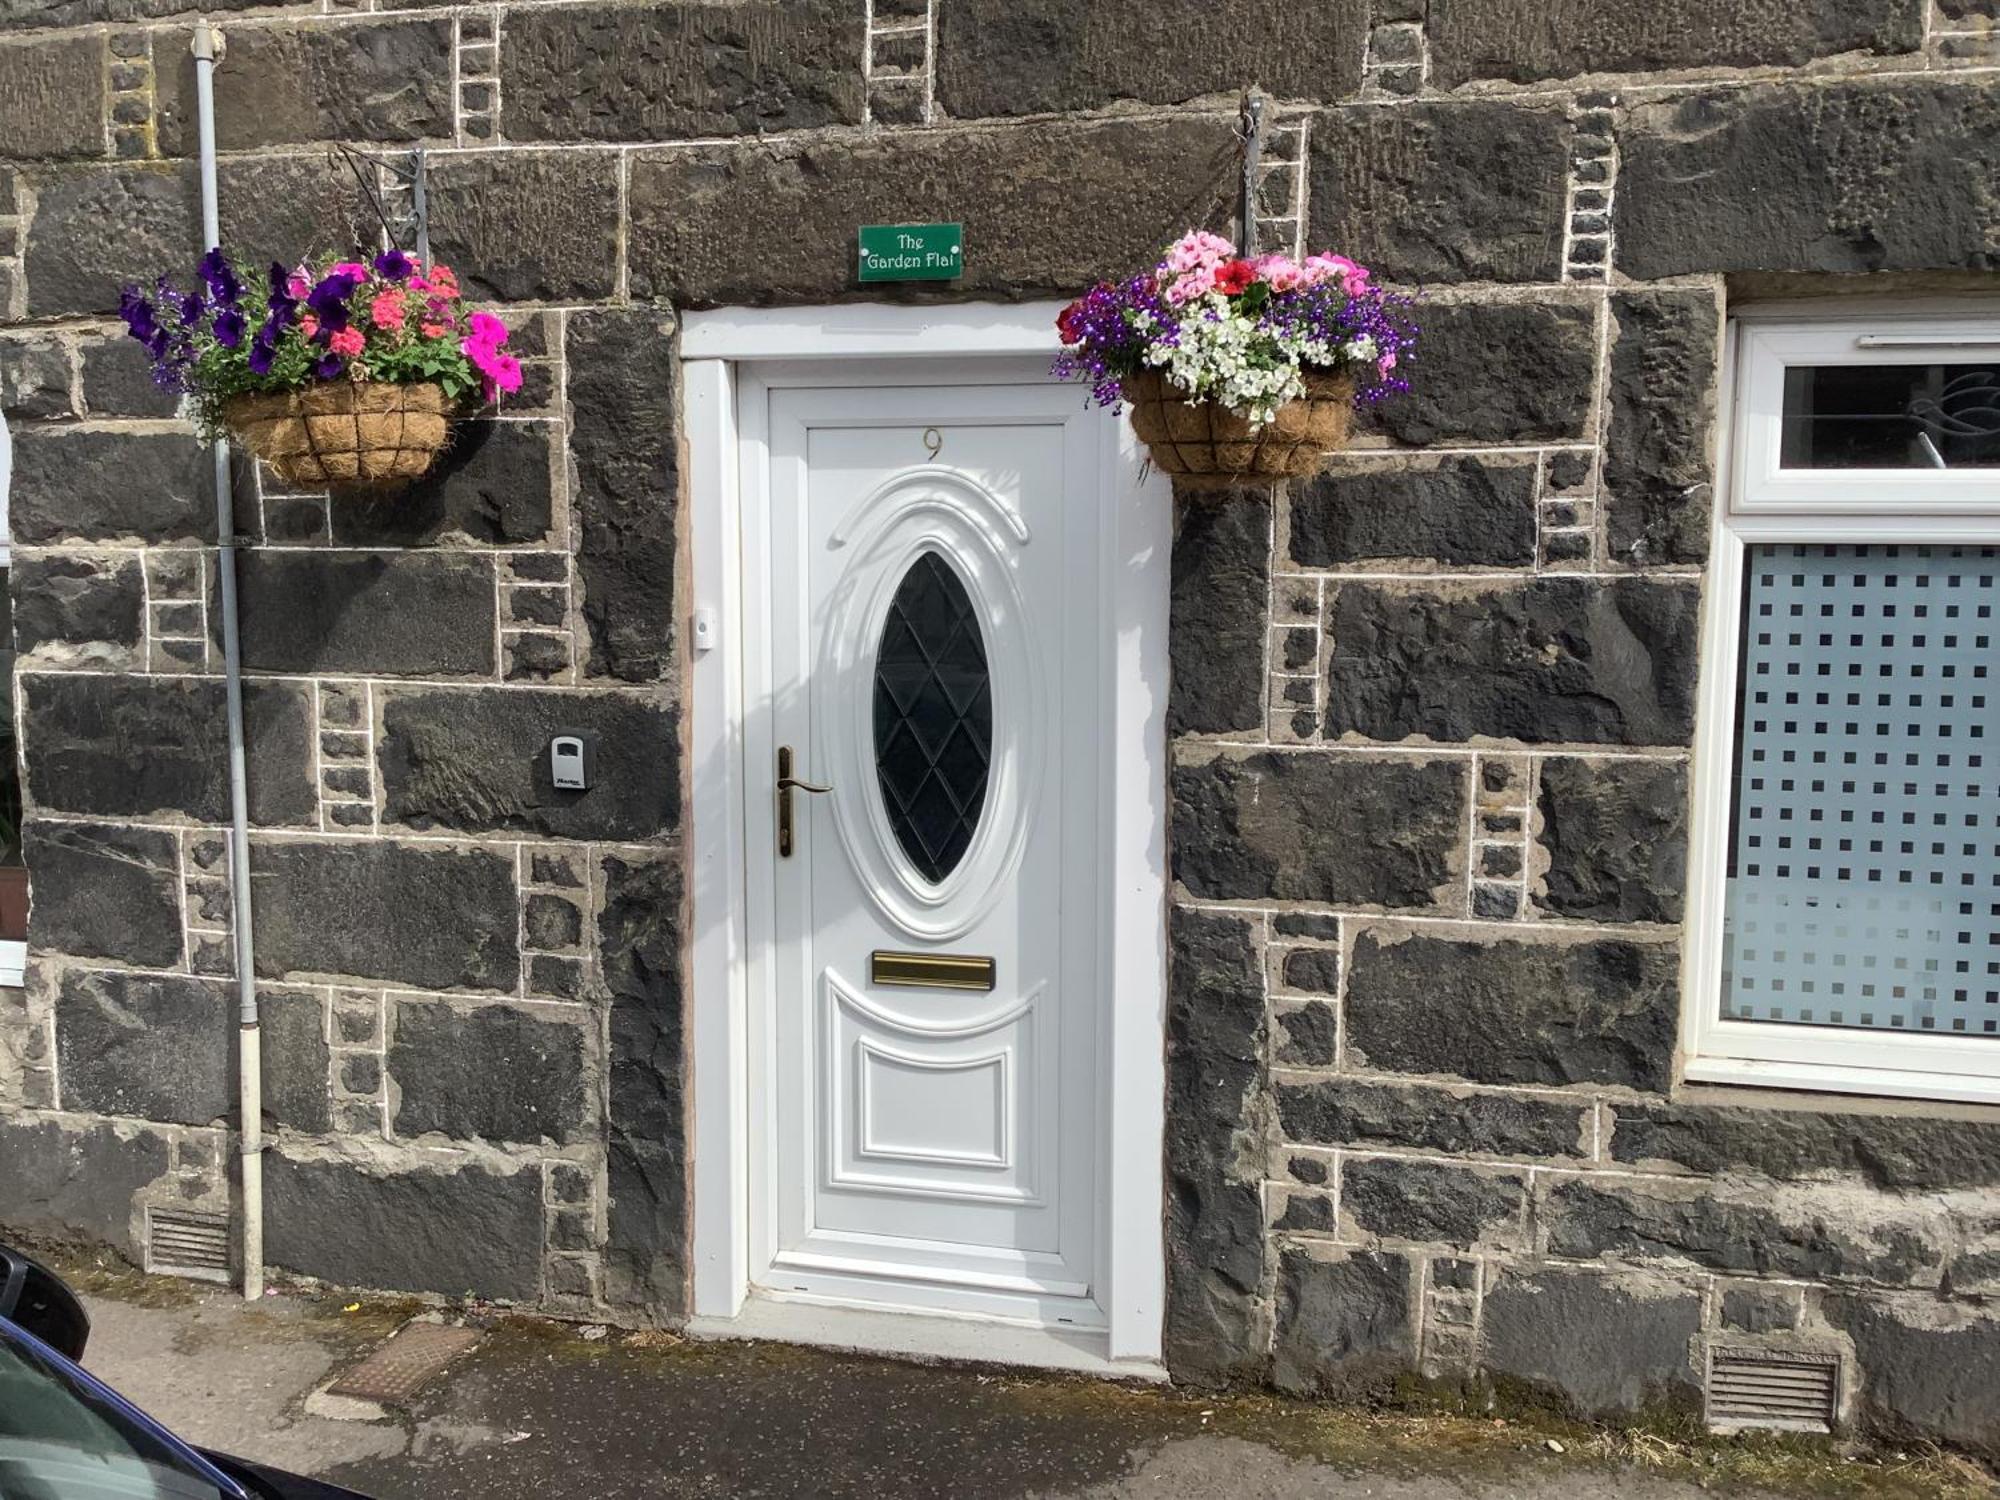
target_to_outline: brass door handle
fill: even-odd
[[[777,755],[778,831],[778,850],[780,857],[791,858],[794,846],[793,790],[817,794],[830,793],[833,787],[804,781],[794,775],[794,751],[789,745],[779,746]]]

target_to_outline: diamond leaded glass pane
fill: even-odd
[[[1782,545],[1751,545],[1746,554],[1743,670],[1725,923],[1724,1018],[1768,1023],[1927,1032],[2000,1040],[2000,791],[1991,759],[1997,708],[1989,675],[2000,589],[2000,548],[1938,545]]]
[[[878,651],[874,690],[873,727],[878,776],[892,828],[903,851],[928,881],[939,883],[959,864],[977,828],[988,786],[992,712],[987,652],[971,600],[958,576],[938,554],[926,551],[917,558],[899,584],[888,611]]]

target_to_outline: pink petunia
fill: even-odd
[[[361,262],[337,262],[329,268],[328,274],[350,276],[358,282],[365,281],[371,276],[370,269]]]
[[[1164,293],[1166,300],[1175,305],[1183,305],[1216,290],[1217,280],[1217,266],[1204,266],[1184,272],[1166,286]]]
[[[1258,257],[1254,263],[1258,278],[1268,284],[1274,292],[1288,292],[1304,284],[1302,268],[1288,256],[1279,252]]]
[[[1235,246],[1227,239],[1206,231],[1191,230],[1169,247],[1160,265],[1161,270],[1169,274],[1179,274],[1202,268],[1212,268],[1235,256]]]
[[[330,336],[328,342],[329,349],[336,354],[350,358],[360,354],[366,345],[364,335],[357,329],[350,327],[339,330]]]
[[[508,330],[502,321],[490,313],[475,312],[470,315],[469,326],[472,337],[495,349],[504,345],[508,338]]]

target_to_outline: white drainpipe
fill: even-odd
[[[236,585],[234,523],[228,444],[220,439],[212,446],[219,546],[218,569],[224,655],[232,823],[229,844],[230,881],[239,1003],[238,1053],[243,1297],[258,1300],[263,1294],[263,1226],[260,1023],[253,963],[253,930],[249,875],[247,781]],[[216,149],[212,72],[224,49],[223,37],[203,19],[197,22],[191,43],[196,66],[203,251],[220,245]]]

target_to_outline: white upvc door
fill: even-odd
[[[1088,1327],[1104,1324],[1096,1224],[1106,1162],[1102,1075],[1109,987],[1101,953],[1100,771],[1109,712],[1101,684],[1102,424],[1070,390],[1045,383],[776,386],[745,379],[746,430],[759,429],[763,503],[744,507],[746,892],[774,940],[750,956],[752,1070],[750,1282],[781,1294]]]

